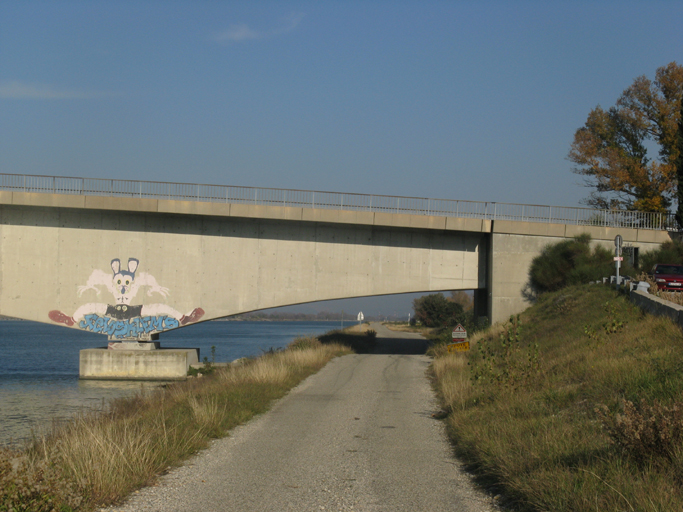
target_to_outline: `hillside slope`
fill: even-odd
[[[510,505],[522,510],[593,511],[649,510],[658,511],[683,510],[683,407],[675,406],[683,390],[683,333],[667,319],[648,316],[604,285],[574,286],[545,296],[511,323],[474,336],[472,350],[466,354],[447,354],[444,347],[436,347],[433,367],[435,385],[444,404],[450,434],[458,454],[470,463],[485,485],[497,487]]]

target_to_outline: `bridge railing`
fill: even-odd
[[[363,211],[500,220],[632,228],[659,230],[677,230],[677,224],[672,214],[584,208],[441,199],[298,190],[146,181],[28,175],[5,174],[0,173],[0,190],[11,191],[119,197],[131,197],[211,202],[285,206],[339,210]]]

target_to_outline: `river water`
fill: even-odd
[[[0,445],[16,444],[30,437],[32,431],[37,433],[48,429],[54,419],[65,419],[84,409],[101,409],[109,399],[132,394],[144,387],[156,386],[160,383],[79,380],[79,351],[83,349],[106,346],[107,338],[101,335],[45,324],[21,321],[0,321]],[[212,321],[164,333],[160,337],[161,347],[199,347],[200,359],[211,358],[211,347],[215,346],[215,362],[224,362],[259,354],[272,348],[282,348],[298,336],[320,334],[339,327],[339,322],[284,322]]]

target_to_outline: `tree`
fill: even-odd
[[[585,185],[596,190],[583,202],[594,207],[660,212],[668,211],[676,192],[676,163],[680,151],[676,145],[680,112],[679,107],[683,91],[683,67],[672,61],[667,65],[657,69],[654,82],[643,76],[636,78],[631,86],[624,90],[614,106],[607,111],[598,106],[590,112],[584,126],[576,131],[568,158],[579,166],[572,171],[585,177]],[[656,158],[648,157],[648,149],[654,144],[659,148]]]
[[[473,309],[473,299],[471,295],[464,291],[452,291],[450,298],[446,299],[457,304],[460,304],[465,312],[471,312]]]
[[[595,246],[592,250],[590,245],[591,237],[587,234],[583,234],[574,238],[545,246],[539,255],[532,260],[529,272],[529,283],[532,289],[538,293],[558,290],[569,285],[586,283],[611,275],[614,268],[613,255],[611,251],[600,246]]]
[[[676,141],[677,157],[674,163],[676,170],[677,182],[679,183],[677,196],[678,206],[676,217],[679,227],[683,229],[683,184],[683,171],[683,96],[680,101],[680,106],[677,136]]]
[[[440,293],[423,296],[413,300],[413,308],[415,313],[415,317],[424,325],[428,327],[440,327],[464,321],[466,316],[461,305],[450,301]]]

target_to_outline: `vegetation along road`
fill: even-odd
[[[378,323],[371,326],[378,332],[378,343],[372,354],[348,355],[335,359],[318,373],[310,377],[279,402],[267,413],[232,432],[229,437],[217,441],[183,466],[162,477],[156,486],[144,489],[132,496],[124,505],[109,510],[129,511],[156,510],[165,512],[195,510],[218,511],[387,511],[482,512],[496,510],[489,498],[473,488],[469,478],[454,459],[441,422],[432,418],[437,406],[425,372],[431,360],[424,355],[426,341],[417,334],[393,332]]]

